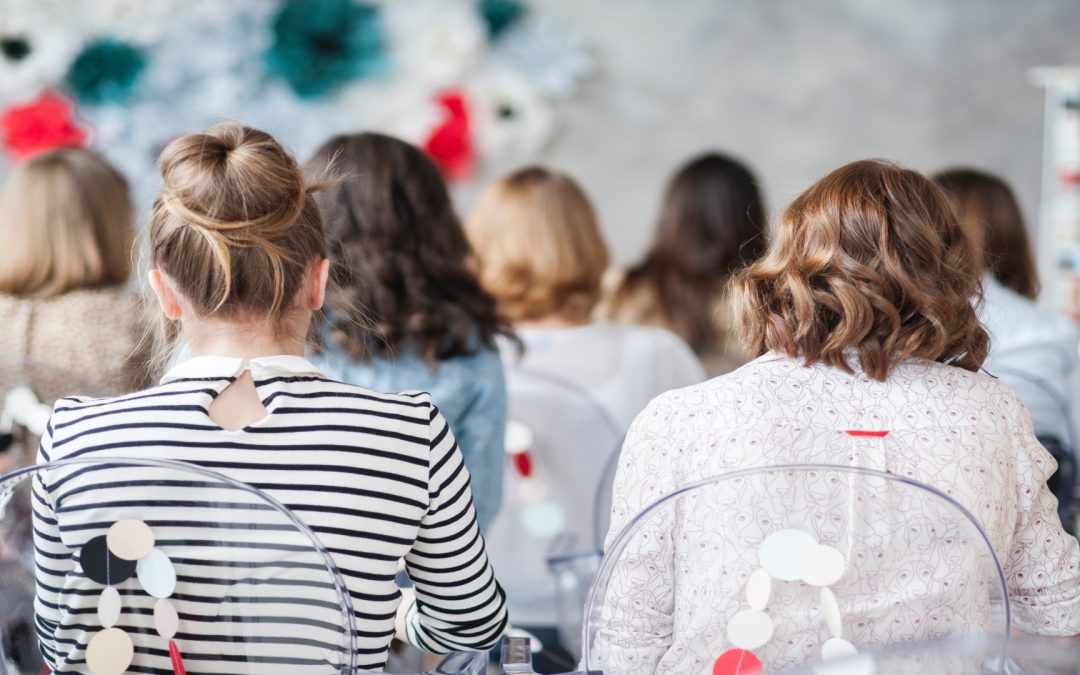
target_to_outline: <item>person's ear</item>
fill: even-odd
[[[181,318],[182,310],[177,295],[170,285],[167,277],[159,269],[151,269],[148,273],[148,281],[156,296],[163,313],[169,320],[177,320]]]
[[[324,304],[328,280],[330,263],[329,259],[323,258],[317,258],[312,265],[311,273],[308,276],[308,287],[306,291],[307,301],[307,309],[311,311],[317,311],[321,309]]]

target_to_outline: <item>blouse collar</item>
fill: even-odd
[[[253,379],[260,380],[272,377],[309,375],[323,376],[320,370],[303,357],[288,355],[276,355],[249,359],[229,357],[209,356],[194,357],[177,364],[166,373],[160,382],[164,383],[181,379],[224,378],[235,378],[246,370],[250,370]]]

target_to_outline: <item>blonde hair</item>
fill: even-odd
[[[134,231],[128,186],[124,178],[98,154],[84,149],[69,148],[51,151],[34,157],[14,170],[0,196],[0,292],[23,297],[54,297],[75,289],[124,284],[130,276]]]
[[[229,320],[264,319],[279,323],[295,307],[295,299],[314,259],[327,256],[321,218],[311,192],[321,186],[309,185],[296,161],[270,134],[235,123],[225,123],[173,140],[160,155],[160,171],[165,183],[154,205],[149,227],[150,264],[165,273],[199,318],[215,317]],[[172,337],[167,330],[159,350],[158,361],[167,354]]]
[[[501,311],[512,321],[529,320],[557,314],[571,320],[587,319],[599,297],[601,278],[609,263],[609,253],[598,227],[596,215],[585,193],[571,177],[539,167],[530,167],[512,173],[495,183],[480,197],[466,225],[477,259],[481,284],[498,301]]]
[[[786,209],[766,256],[736,276],[735,286],[742,313],[742,332],[745,345],[756,354],[771,349],[811,363],[821,362],[851,372],[849,358],[856,357],[865,373],[875,380],[885,380],[896,365],[913,357],[947,363],[976,372],[987,355],[989,339],[974,308],[981,295],[981,267],[973,241],[956,216],[942,190],[923,175],[883,161],[867,160],[848,164],[828,174],[800,196]]]

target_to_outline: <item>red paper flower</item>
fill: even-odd
[[[4,148],[17,160],[24,160],[40,152],[59,147],[85,146],[89,133],[77,124],[72,115],[72,104],[65,98],[53,92],[46,92],[33,102],[25,105],[9,107],[0,117],[0,131]]]
[[[425,144],[425,149],[433,158],[447,176],[452,179],[465,178],[472,174],[475,164],[475,151],[471,137],[468,110],[464,94],[458,91],[451,91],[440,96],[437,101],[444,110],[444,118],[440,125],[433,129]]]

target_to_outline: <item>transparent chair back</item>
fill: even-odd
[[[610,507],[610,484],[624,431],[588,390],[554,373],[520,368],[508,373],[510,427],[527,438],[521,447],[507,447],[509,455],[505,476],[502,506],[486,537],[492,562],[507,593],[511,618],[515,625],[557,627],[565,647],[574,653],[581,634],[581,607],[599,561],[601,544],[607,529]]]
[[[879,646],[979,635],[1007,636],[1010,619],[1004,575],[988,539],[968,510],[939,491],[907,479],[863,468],[819,465],[794,465],[748,469],[704,480],[667,495],[644,510],[621,531],[607,551],[586,606],[582,668],[612,674],[626,672],[710,672],[732,660],[746,664],[756,660],[770,673]]]
[[[0,675],[37,675],[43,665],[35,632],[35,563],[39,564],[39,601],[46,609],[37,619],[58,622],[55,630],[45,630],[45,651],[55,650],[56,672],[105,673],[138,672],[183,672],[174,666],[176,658],[191,673],[279,673],[291,675],[333,675],[352,672],[355,658],[352,602],[331,556],[308,527],[272,496],[215,472],[181,462],[128,458],[76,458],[24,468],[0,478]],[[40,510],[39,497],[51,500],[56,526]]]
[[[410,646],[403,645],[401,649],[392,651],[386,667],[383,671],[379,671],[381,675],[483,675],[488,672],[489,656],[488,652],[456,652],[439,657],[424,653]],[[360,670],[356,673],[367,673],[372,671]]]
[[[105,388],[74,373],[14,352],[0,351],[0,454],[0,473],[13,470],[33,463],[36,454],[38,439],[56,399],[75,394],[96,396],[105,394]]]
[[[1068,638],[1042,638],[1024,635],[1016,635],[1007,639],[984,636],[975,636],[880,647],[825,663],[807,664],[792,671],[792,675],[856,675],[861,673],[883,675],[1073,675],[1080,673],[1080,645]]]

